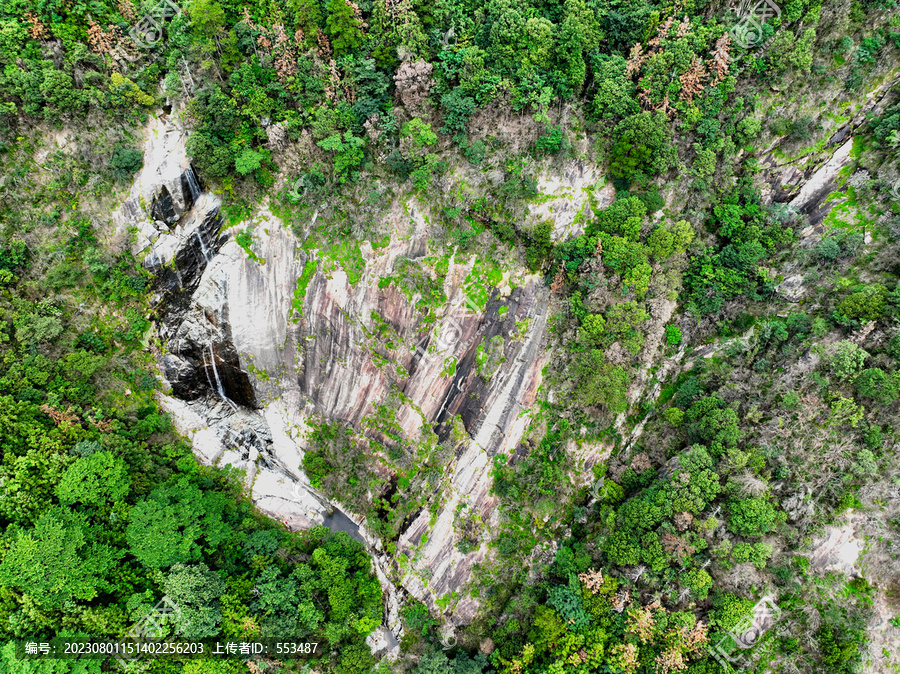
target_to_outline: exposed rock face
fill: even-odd
[[[810,224],[815,225],[821,222],[835,204],[831,203],[824,203],[827,196],[836,190],[836,180],[841,169],[849,163],[853,141],[851,137],[836,150],[830,159],[820,168],[813,173],[804,183],[798,194],[790,201],[790,205],[809,217]]]
[[[810,554],[810,565],[812,569],[827,571],[838,571],[850,577],[858,575],[857,561],[864,545],[864,541],[856,536],[854,524],[852,520],[840,527],[826,527],[826,534],[820,537]]]
[[[788,301],[793,302],[799,302],[807,290],[803,285],[803,275],[792,275],[787,278],[780,284],[775,289],[779,295]]]
[[[433,325],[394,284],[379,287],[379,280],[391,274],[403,258],[415,262],[428,254],[426,218],[413,206],[408,213],[399,205],[387,215],[394,233],[387,248],[360,247],[364,266],[357,281],[316,251],[302,251],[300,240],[264,208],[256,214],[253,248],[256,260],[222,233],[218,199],[200,188],[184,155],[184,135],[157,121],[147,142],[144,167],[129,198],[116,215],[119,226],[137,230],[133,248],[156,278],[154,299],[161,343],[160,368],[173,393],[159,398],[203,461],[246,469],[246,485],[258,507],[296,529],[323,523],[366,541],[386,591],[386,623],[396,637],[401,633],[398,584],[434,609],[438,598],[464,587],[487,546],[465,554],[455,548],[454,518],[456,506],[464,501],[488,522],[496,518],[496,501],[490,496],[492,456],[516,447],[528,423],[519,413],[532,403],[540,382],[548,292],[539,276],[523,277],[514,288],[504,281],[481,310],[468,301],[463,286],[474,261],[451,261],[443,289],[450,302],[436,311]],[[411,517],[401,531],[396,550],[412,560],[401,572],[397,559],[388,557],[357,515],[341,510],[315,491],[301,469],[307,429],[318,420],[339,420],[357,428],[393,390],[405,400],[395,418],[406,437],[415,438],[425,425],[444,439],[460,418],[467,435],[446,473],[450,482],[435,518],[427,511]],[[456,622],[471,620],[478,605],[468,597],[451,608]],[[491,343],[493,365],[487,372],[478,361],[478,346]],[[304,278],[305,292],[296,290],[309,260],[318,264],[316,273]],[[394,339],[387,345],[374,334],[386,324]],[[384,649],[383,639],[373,639],[373,647]],[[455,358],[455,371],[446,367]]]
[[[598,167],[580,160],[568,162],[561,174],[544,175],[539,178],[538,185],[542,194],[550,194],[551,198],[538,204],[530,204],[529,209],[532,215],[542,220],[550,220],[553,224],[552,240],[559,241],[574,236],[579,236],[584,233],[582,220],[577,222],[579,213],[589,217],[591,214],[588,196],[592,187],[603,179],[602,171]],[[611,183],[593,192],[595,208],[601,209],[610,205],[615,197],[615,189]]]

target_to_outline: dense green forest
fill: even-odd
[[[615,0],[177,0],[0,0],[0,582],[0,673],[101,672],[119,668],[111,659],[23,661],[14,657],[14,638],[122,636],[165,594],[183,609],[165,628],[172,637],[247,639],[289,636],[323,643],[317,655],[291,660],[146,659],[131,669],[152,674],[327,671],[431,674],[712,673],[727,667],[710,652],[769,589],[783,615],[745,671],[820,672],[899,671],[900,600],[900,456],[900,265],[900,99],[893,90],[900,65],[900,12],[894,0],[789,0],[763,22],[754,44],[741,45],[730,32],[742,18],[720,2]],[[162,386],[152,354],[154,279],[116,236],[110,218],[142,165],[143,125],[157,115],[179,115],[189,130],[187,152],[204,183],[223,198],[228,227],[240,227],[265,198],[287,227],[327,250],[352,276],[362,241],[384,246],[380,217],[395,198],[426,200],[446,234],[432,270],[409,266],[388,279],[424,313],[442,307],[441,255],[476,255],[490,289],[493,270],[511,264],[541,276],[552,297],[548,364],[527,435],[514,455],[492,457],[499,522],[471,589],[481,608],[448,648],[440,616],[410,597],[400,611],[406,629],[398,659],[372,656],[364,638],[383,622],[382,589],[363,544],[322,527],[294,533],[253,508],[237,471],[200,465],[155,400]],[[381,476],[353,430],[322,422],[302,465],[316,489],[363,516],[390,553],[407,518],[432,504],[415,488],[390,501],[370,497]],[[552,220],[525,226],[528,205],[541,202],[538,174],[574,160],[600,167],[612,192],[609,200],[590,188],[573,236],[555,237]],[[858,577],[817,571],[807,555],[812,539],[851,510],[882,518]],[[810,235],[810,214],[789,206],[798,178],[783,179],[785,165],[811,173],[852,136],[849,160],[815,208],[828,208]],[[430,436],[400,480],[436,486],[454,445]],[[460,551],[478,548],[486,523],[460,512]],[[672,317],[661,329],[659,363],[647,351],[650,319],[669,303]],[[576,450],[606,442],[612,453],[581,476]],[[788,267],[805,280],[803,303],[789,302],[780,288]],[[871,647],[876,602],[892,636]],[[133,30],[149,14],[163,30],[152,39]],[[658,383],[658,393],[629,400],[631,385]],[[692,360],[676,377],[667,378],[660,362]],[[253,237],[247,228],[236,239],[252,255]],[[491,368],[491,344],[484,345],[478,368]],[[389,435],[388,413],[371,423]]]

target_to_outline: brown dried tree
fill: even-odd
[[[679,512],[674,515],[673,520],[677,529],[680,531],[685,531],[690,527],[693,521],[693,515],[688,512]]]
[[[283,84],[297,73],[297,55],[291,42],[284,30],[283,25],[277,23],[274,27],[276,32],[275,45],[275,52],[276,56],[274,66],[279,79]]]
[[[708,630],[706,624],[699,620],[691,630],[682,629],[684,636],[684,642],[689,651],[695,655],[703,651],[709,641],[708,636]]]
[[[654,665],[655,672],[658,674],[668,674],[672,672],[682,671],[686,669],[687,665],[681,652],[677,647],[673,647],[664,651],[657,656]]]
[[[73,408],[70,406],[64,411],[59,410],[48,404],[43,404],[40,409],[49,416],[57,426],[59,426],[65,423],[69,424],[78,423],[78,416],[73,412]]]
[[[691,554],[695,551],[695,547],[690,545],[686,539],[667,532],[662,535],[660,540],[667,553],[680,557]]]
[[[714,50],[710,52],[713,57],[710,68],[715,74],[715,78],[710,82],[710,86],[715,86],[724,80],[727,76],[731,59],[729,55],[730,35],[726,32],[716,42]]]
[[[31,38],[40,40],[48,38],[48,33],[46,28],[37,15],[30,11],[25,13],[25,19],[32,24],[28,30]]]
[[[565,284],[564,276],[562,268],[559,268],[550,286],[551,292],[556,292],[560,290]]]
[[[667,37],[668,33],[671,28],[673,21],[673,17],[669,17],[664,23],[659,26],[657,33],[648,43],[650,48],[650,53],[656,52],[658,49],[662,39]]]
[[[625,72],[626,78],[630,78],[639,71],[643,64],[649,56],[643,52],[643,47],[640,43],[636,43],[630,53],[629,58],[626,64],[626,70]]]
[[[317,29],[317,43],[319,47],[319,53],[322,58],[330,59],[333,53],[332,47],[326,35],[322,31],[321,29]]]
[[[131,0],[117,0],[117,6],[118,10],[125,20],[129,22],[134,22],[137,18],[137,14]]]
[[[88,41],[89,47],[93,52],[101,54],[107,54],[112,53],[114,37],[111,33],[105,33],[95,21],[90,20],[88,31]]]
[[[699,95],[704,89],[703,81],[708,78],[705,65],[695,54],[689,70],[682,74],[679,78],[682,88],[680,95],[680,99],[690,104],[695,96]]]
[[[604,582],[602,571],[590,569],[586,572],[579,574],[579,578],[585,588],[589,590],[592,594],[596,594],[602,586]]]
[[[648,455],[644,452],[640,452],[633,457],[631,463],[631,467],[636,473],[641,473],[653,466]]]
[[[637,636],[644,643],[649,642],[652,638],[655,621],[652,611],[649,607],[644,608],[638,607],[634,607],[628,610],[625,633]]]

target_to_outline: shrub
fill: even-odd
[[[574,399],[580,404],[587,406],[603,406],[612,412],[624,411],[627,407],[627,392],[629,384],[628,371],[622,367],[613,365],[607,362],[603,352],[596,348],[577,355],[570,371],[576,384],[573,394]]]
[[[680,328],[674,325],[667,325],[665,329],[665,335],[666,341],[669,346],[676,346],[680,344],[682,340],[682,334]]]
[[[643,192],[635,195],[644,205],[648,214],[652,214],[662,209],[665,205],[665,201],[657,190],[650,190],[652,191]]]
[[[782,396],[781,401],[781,407],[786,410],[792,410],[797,408],[800,403],[800,399],[798,394],[793,391],[789,391]]]
[[[674,237],[672,233],[663,227],[657,227],[647,239],[647,245],[650,255],[659,260],[667,259],[674,251]]]
[[[895,401],[898,396],[897,385],[894,379],[888,374],[879,368],[869,368],[862,371],[856,379],[855,384],[858,395],[865,398],[870,398],[881,404],[889,404]]]
[[[830,361],[830,367],[837,379],[843,381],[855,375],[862,367],[866,358],[868,357],[868,353],[852,342],[844,340],[838,344]]]
[[[468,121],[476,107],[474,99],[465,95],[458,86],[449,93],[442,96],[441,100],[441,104],[445,111],[444,122],[444,126],[440,132],[450,135],[454,132],[464,132]]]
[[[536,140],[536,147],[538,151],[547,154],[557,154],[565,145],[566,140],[561,126],[557,125],[549,129],[547,135],[541,136]]]
[[[685,412],[677,407],[668,407],[663,414],[664,418],[668,423],[674,427],[679,427],[683,422]]]
[[[117,146],[113,153],[109,163],[109,169],[111,173],[116,180],[125,181],[129,179],[140,170],[143,164],[143,152],[137,149],[121,146]]]
[[[242,154],[235,159],[235,167],[238,173],[242,175],[247,175],[259,169],[263,158],[262,154],[251,149],[245,149]]]
[[[874,321],[880,319],[884,314],[887,307],[886,289],[877,283],[857,292],[853,293],[841,302],[838,309],[841,314],[853,320],[864,321]]]

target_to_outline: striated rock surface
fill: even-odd
[[[787,278],[775,288],[778,295],[791,302],[799,302],[807,290],[803,285],[803,276],[795,274]]]
[[[134,231],[133,250],[156,277],[153,299],[156,307],[160,370],[172,391],[159,399],[202,461],[245,469],[247,487],[259,509],[297,529],[322,524],[347,532],[367,544],[386,594],[385,621],[393,636],[373,636],[372,647],[384,651],[401,633],[399,586],[437,610],[436,600],[455,591],[465,598],[450,607],[454,623],[472,619],[478,604],[464,592],[474,566],[487,555],[487,540],[468,554],[457,551],[453,517],[461,502],[478,511],[483,522],[496,521],[496,502],[490,494],[492,456],[514,449],[529,423],[522,413],[532,403],[540,383],[549,293],[538,275],[502,280],[482,307],[469,300],[464,286],[476,259],[450,259],[443,290],[449,302],[425,313],[394,283],[378,283],[404,264],[418,265],[429,254],[427,218],[418,205],[396,205],[387,215],[391,243],[377,251],[365,242],[360,249],[363,265],[353,277],[318,250],[302,250],[303,242],[264,207],[255,214],[251,256],[223,231],[218,199],[201,188],[185,156],[183,133],[156,119],[145,146],[145,163],[128,199],[115,216],[120,229]],[[429,427],[443,441],[461,427],[466,432],[446,470],[438,512],[421,511],[403,523],[393,556],[384,553],[359,516],[332,503],[313,488],[301,467],[309,428],[323,421],[339,420],[365,434],[363,421],[397,391],[404,403],[396,410],[396,424],[410,440]],[[491,344],[492,366],[479,361],[479,346]],[[378,336],[388,329],[390,341]]]

